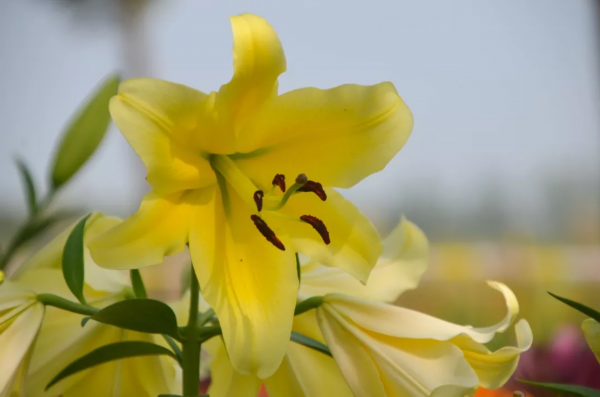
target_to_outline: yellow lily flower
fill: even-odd
[[[510,377],[516,368],[520,354],[531,346],[532,340],[531,330],[526,320],[520,320],[515,326],[517,346],[506,346],[495,352],[489,351],[483,344],[491,341],[497,332],[502,332],[509,328],[518,313],[518,302],[510,289],[501,283],[487,282],[491,287],[503,293],[509,311],[502,321],[490,327],[478,328],[457,325],[408,309],[339,294],[326,295],[322,306],[317,309],[317,318],[327,344],[355,396],[458,396],[473,395],[478,386],[493,389],[502,386]]]
[[[18,287],[5,282],[0,288],[0,397],[15,397],[24,396],[25,382],[25,377],[29,364],[33,347],[44,317],[44,306],[37,301],[36,293]]]
[[[600,323],[593,319],[589,318],[582,322],[581,327],[588,345],[592,351],[595,355],[600,364]]]
[[[92,321],[81,327],[81,315],[65,311],[49,306],[32,357],[26,377],[26,396],[53,397],[59,395],[65,397],[88,396],[92,397],[125,396],[155,397],[160,394],[181,392],[179,368],[176,362],[169,357],[153,356],[131,358],[109,362],[86,370],[62,380],[45,392],[45,387],[60,370],[78,358],[104,345],[129,340],[138,340],[165,345],[162,337],[125,330]],[[68,299],[73,298],[65,283],[60,269],[62,258],[62,248],[72,228],[68,228],[23,265],[17,274],[17,283],[42,292],[55,294]],[[85,287],[84,292],[89,304],[96,307],[103,307],[123,299],[126,292],[130,289],[126,272],[104,269],[99,267],[92,261],[87,248],[85,248]],[[86,221],[85,242],[102,232],[119,223],[120,219],[94,214]]]
[[[382,169],[406,142],[412,128],[412,115],[390,82],[371,86],[345,85],[331,89],[304,88],[277,95],[277,77],[287,69],[284,52],[274,29],[264,19],[246,13],[232,18],[234,77],[218,91],[206,94],[184,86],[155,79],[135,79],[124,82],[110,104],[111,115],[125,137],[146,166],[152,191],[146,195],[137,213],[90,244],[92,254],[99,265],[114,268],[137,268],[161,263],[164,256],[181,252],[188,243],[203,295],[218,314],[229,355],[238,371],[268,377],[279,367],[287,347],[298,286],[294,253],[301,252],[329,266],[340,267],[364,283],[381,252],[379,236],[369,221],[349,202],[331,188],[352,186],[367,176]]]

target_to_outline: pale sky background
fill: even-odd
[[[416,125],[408,144],[385,169],[344,194],[371,216],[381,214],[414,189],[442,196],[455,205],[469,206],[483,184],[495,184],[524,213],[540,204],[539,180],[554,173],[575,177],[600,170],[600,90],[597,33],[593,0],[443,0],[297,1],[193,1],[153,2],[143,22],[148,34],[149,74],[206,91],[215,90],[232,75],[231,36],[228,15],[251,12],[267,17],[279,34],[288,59],[288,71],[280,79],[281,92],[304,86],[330,87],[345,83],[369,84],[391,80],[414,113]],[[103,18],[95,19],[67,8],[68,1],[8,0],[0,2],[0,204],[11,211],[24,212],[18,176],[12,163],[12,155],[19,154],[32,166],[38,183],[45,182],[47,165],[62,126],[91,88],[108,73],[122,68],[120,31],[107,10]],[[63,201],[123,215],[137,207],[143,175],[130,148],[117,130],[113,128],[97,154],[62,196]]]

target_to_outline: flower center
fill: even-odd
[[[251,215],[251,219],[259,232],[271,243],[279,249],[285,251],[285,246],[268,225],[262,217],[263,211],[268,211],[285,219],[305,223],[313,227],[321,237],[325,244],[330,244],[330,237],[326,226],[320,219],[312,215],[302,215],[297,218],[282,214],[277,212],[283,208],[291,197],[301,192],[311,192],[315,194],[323,201],[327,200],[327,195],[320,183],[309,180],[305,174],[298,175],[292,185],[286,189],[286,177],[282,174],[276,174],[273,179],[271,188],[266,192],[260,189],[237,167],[232,159],[224,155],[212,155],[211,164],[214,170],[218,172],[252,210],[256,209],[256,213]],[[284,195],[275,195],[277,189],[281,190]]]

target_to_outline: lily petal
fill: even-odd
[[[415,225],[403,218],[383,242],[383,253],[370,275],[366,285],[362,284],[347,273],[337,268],[327,267],[311,262],[302,266],[302,281],[299,294],[306,298],[311,296],[324,295],[331,293],[340,293],[361,298],[392,303],[405,291],[416,288],[422,275],[427,267],[429,254],[429,245],[426,235]]]
[[[287,353],[281,365],[272,376],[263,381],[270,397],[306,396],[314,397],[345,396],[349,397],[353,395],[333,358],[296,343],[290,341]],[[262,381],[258,377],[239,374],[233,369],[225,351],[225,347],[220,339],[215,338],[203,345],[213,357],[211,364],[212,377],[209,394],[216,397],[235,396],[242,396],[255,397]],[[295,317],[293,327],[295,331],[324,343],[323,337],[317,323],[315,310]]]
[[[251,219],[253,213],[233,189],[220,179],[220,190],[196,212],[190,235],[190,251],[203,296],[218,316],[229,355],[235,369],[242,374],[254,374],[261,378],[269,377],[278,367],[285,353],[291,330],[298,283],[294,254],[291,250],[281,251],[266,240],[256,228]],[[285,236],[279,232],[280,239],[286,244]]]
[[[45,307],[36,301],[35,295],[17,290],[4,290],[0,297],[0,358],[0,396],[5,397],[16,395],[23,395],[24,379],[29,363],[29,357],[44,316]]]
[[[380,333],[400,338],[448,340],[463,334],[471,338],[477,343],[486,343],[493,339],[496,333],[505,331],[512,324],[519,312],[518,302],[513,292],[504,284],[489,281],[488,285],[502,293],[508,309],[507,313],[501,321],[489,327],[477,327],[457,325],[413,310],[377,302],[372,302],[340,294],[327,295],[325,299],[335,306],[335,310],[342,315],[351,318],[369,331]],[[398,324],[402,324],[401,328]]]
[[[581,328],[584,334],[586,340],[590,348],[595,355],[600,364],[600,323],[593,319],[587,319],[582,322]]]
[[[270,378],[266,379],[265,383],[269,396],[276,397],[297,396],[318,397],[341,396],[353,396],[351,391],[338,366],[333,358],[294,342],[290,342],[287,354],[281,366]],[[310,311],[294,318],[293,330],[321,342],[325,343],[318,324],[315,311]]]
[[[234,155],[238,167],[260,186],[269,187],[275,172],[292,177],[304,172],[311,180],[320,182],[324,186],[349,188],[369,175],[383,169],[402,147],[409,137],[413,123],[412,115],[390,82],[371,86],[345,85],[327,90],[312,88],[299,89],[281,95],[266,103],[238,135],[238,155]]]
[[[462,396],[477,385],[478,380],[474,371],[470,368],[459,349],[451,343],[423,338],[408,339],[391,337],[387,335],[372,333],[363,328],[365,324],[347,317],[326,303],[317,310],[319,323],[329,347],[334,357],[355,395],[379,397],[394,396],[429,396],[436,389],[450,385],[462,393],[444,394],[450,396]],[[401,328],[405,325],[396,318],[388,318],[387,322],[394,322],[396,327]],[[376,322],[374,317],[371,321]]]
[[[196,135],[211,136],[218,134],[205,122],[212,117],[205,114],[210,111],[210,97],[189,87],[156,79],[145,78],[127,80],[119,86],[119,94],[110,100],[110,110],[112,118],[129,143],[144,163],[148,173],[147,180],[154,189],[166,194],[188,189],[200,188],[215,182],[215,177],[208,161],[199,154],[203,150],[197,143]]]
[[[319,234],[308,224],[303,222],[285,221],[285,228],[292,237],[296,251],[310,256],[313,261],[326,265],[342,269],[363,283],[366,282],[382,251],[381,241],[378,233],[370,221],[349,201],[333,189],[326,189],[327,201],[321,201],[316,195],[309,193],[298,194],[291,198],[281,212],[297,219],[302,215],[312,215],[323,221],[329,233],[331,243],[326,245]]]
[[[214,397],[227,397],[231,396],[242,397],[256,397],[261,385],[261,381],[258,377],[251,375],[244,375],[236,371],[231,364],[224,345],[220,338],[213,338],[202,346],[211,353],[212,359],[210,364],[211,374],[211,383],[209,387],[208,394]]]
[[[204,189],[195,191],[179,193],[168,196],[161,196],[153,192],[148,193],[144,198],[138,211],[123,222],[92,239],[88,244],[92,258],[100,266],[113,269],[125,269],[138,268],[162,263],[164,256],[176,254],[184,250],[188,239],[189,225],[199,196]],[[205,189],[214,189],[210,187]]]
[[[501,388],[510,378],[516,369],[520,358],[520,354],[527,350],[531,347],[533,340],[533,335],[530,327],[527,321],[523,319],[515,324],[515,330],[517,342],[517,346],[505,346],[494,352],[492,352],[486,347],[463,335],[453,339],[452,342],[462,350],[465,358],[471,367],[476,373],[479,379],[479,386],[489,389]]]
[[[286,61],[282,46],[274,29],[266,20],[258,16],[250,14],[242,14],[242,15],[230,17],[232,27],[234,44],[233,48],[234,70],[234,75],[231,81],[221,87],[218,96],[218,101],[222,102],[222,106],[227,107],[234,124],[234,130],[237,131],[256,111],[264,102],[276,94],[278,76],[286,70]]]

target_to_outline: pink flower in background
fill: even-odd
[[[534,346],[527,352],[521,355],[520,362],[513,378],[544,382],[575,384],[595,388],[600,388],[600,367],[594,355],[587,345],[578,327],[574,326],[567,326],[560,329],[546,346]],[[525,385],[515,380],[510,383],[510,388],[517,390],[528,390],[536,396],[553,396],[557,393]]]

